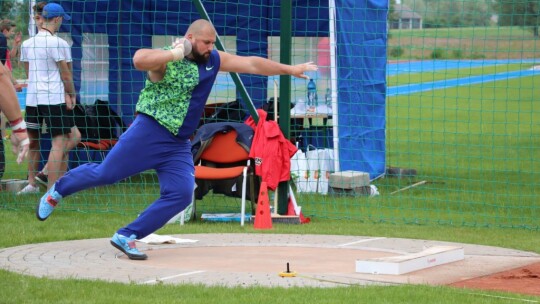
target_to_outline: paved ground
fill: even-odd
[[[433,241],[356,236],[301,235],[251,234],[193,234],[174,236],[179,238],[197,240],[196,243],[153,245],[138,243],[138,247],[149,255],[149,259],[145,261],[132,261],[110,245],[108,238],[36,244],[0,249],[0,268],[38,277],[95,279],[127,283],[152,284],[159,282],[172,284],[199,283],[210,285],[243,286],[259,285],[264,286],[304,286],[331,287],[348,285],[393,284],[411,283],[416,284],[445,285],[473,278],[480,277],[540,262],[540,254],[502,248]],[[465,260],[400,275],[385,275],[363,274],[355,272],[356,260],[377,257],[392,256],[419,252],[426,248],[444,245],[464,247]],[[278,274],[286,269],[287,262],[298,275],[292,278],[282,278]]]

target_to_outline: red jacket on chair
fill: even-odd
[[[269,189],[275,190],[280,181],[286,181],[290,180],[290,159],[296,153],[297,149],[289,140],[285,138],[278,124],[274,121],[266,121],[267,114],[263,109],[258,109],[259,121],[256,126],[254,120],[251,116],[246,120],[246,124],[253,128],[255,132],[249,156],[255,160],[255,174],[261,177],[263,182],[266,182]]]

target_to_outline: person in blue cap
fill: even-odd
[[[17,195],[31,194],[40,192],[39,184],[48,188],[48,171],[49,165],[46,163],[40,172],[39,169],[41,153],[37,150],[31,150],[28,154],[28,172],[27,177],[28,183],[21,191],[17,192]],[[44,7],[48,4],[47,1],[39,1],[32,8],[34,13],[34,17],[38,31],[47,31],[42,28],[44,23],[44,19],[42,15]],[[69,139],[66,148],[68,152],[77,146],[81,139],[81,134],[77,126],[74,126],[69,134]],[[37,100],[30,101],[26,103],[27,112],[37,113]],[[39,132],[42,126],[32,123],[30,126],[30,132]],[[67,165],[69,154],[65,153],[63,161]],[[72,71],[72,65],[70,61],[67,61],[68,65]],[[38,135],[32,136],[37,139]],[[37,144],[34,145],[38,147]]]
[[[64,10],[62,6],[56,3],[47,3],[43,9],[42,16],[45,20],[49,20],[53,18],[60,17],[64,18],[62,19],[66,21],[67,21],[71,20],[71,16],[67,14]]]
[[[23,42],[21,49],[21,57],[20,61],[24,63],[25,70],[28,77],[28,83],[26,103],[26,114],[27,126],[30,142],[29,169],[35,167],[33,162],[39,162],[39,152],[40,148],[39,141],[39,132],[41,123],[44,119],[51,135],[51,148],[47,163],[49,174],[48,189],[52,186],[57,179],[64,174],[67,169],[67,146],[74,123],[73,113],[76,97],[71,66],[72,59],[70,46],[65,40],[55,35],[64,20],[70,20],[71,18],[58,3],[49,3],[43,7],[41,15],[43,19],[42,30],[34,36]]]

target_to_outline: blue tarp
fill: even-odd
[[[386,24],[388,8],[388,0],[370,0],[366,1],[342,0],[336,2],[337,10],[336,22],[338,74],[339,148],[340,167],[341,171],[351,170],[369,172],[371,180],[385,173],[385,128],[386,120],[385,116],[386,64]]]
[[[368,171],[373,179],[385,172],[385,152],[386,26],[388,6],[388,0],[336,0],[337,24],[336,35],[337,45],[339,129],[339,153],[341,170]],[[74,75],[76,87],[80,89],[80,83],[83,33],[104,33],[108,35],[109,51],[109,101],[112,106],[118,106],[124,119],[128,122],[134,117],[134,107],[144,83],[145,74],[133,68],[132,57],[137,49],[152,47],[152,35],[182,35],[192,21],[201,18],[192,1],[152,1],[148,0],[116,1],[97,0],[77,1],[64,0],[59,2],[73,18],[64,24],[61,30],[71,32],[73,41]],[[248,3],[238,0],[222,1],[202,1],[220,36],[237,35],[237,53],[243,55],[268,56],[268,36],[280,36],[280,0],[253,0]],[[293,37],[328,37],[328,2],[304,0],[295,0],[293,4]],[[267,77],[240,75],[256,107],[260,107],[267,98]]]

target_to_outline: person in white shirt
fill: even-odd
[[[40,192],[38,183],[48,187],[48,176],[49,166],[47,162],[42,170],[38,172],[41,155],[40,150],[39,135],[40,129],[41,131],[42,120],[38,121],[28,122],[29,135],[33,138],[32,143],[32,148],[28,154],[28,184],[16,195],[35,193]],[[77,126],[73,126],[68,136],[69,140],[66,145],[66,152],[61,163],[67,166],[69,155],[69,151],[76,147],[81,140],[81,134]],[[42,17],[43,9],[47,3],[46,1],[40,1],[33,6],[34,16],[38,30],[38,32],[45,31],[42,27],[45,19]],[[67,53],[63,55],[66,59],[68,65],[71,71],[72,69],[70,48],[65,40],[59,40],[59,42],[66,44],[60,50],[67,50]],[[26,101],[26,109],[31,113],[37,113],[37,103],[35,99]]]
[[[24,64],[28,77],[28,84],[26,104],[26,115],[30,140],[29,173],[29,186],[33,186],[34,180],[38,165],[40,153],[39,133],[42,121],[45,120],[52,138],[51,147],[47,164],[48,170],[48,189],[61,176],[67,171],[67,155],[69,151],[69,145],[71,134],[74,127],[73,111],[76,101],[76,94],[74,86],[71,65],[72,60],[70,47],[66,41],[54,35],[58,30],[64,20],[72,19],[59,4],[49,3],[43,7],[41,16],[42,26],[37,35],[23,42],[21,49],[21,60]],[[79,139],[81,134],[75,129]]]

